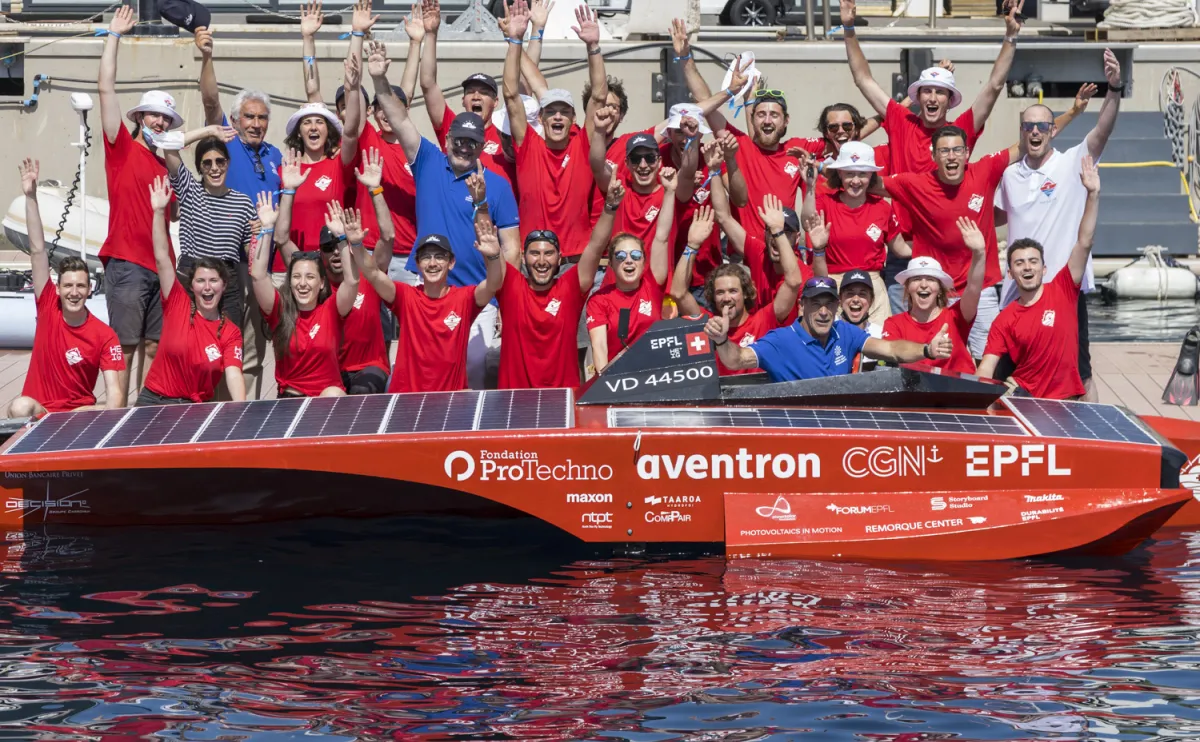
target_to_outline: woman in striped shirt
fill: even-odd
[[[171,184],[179,201],[180,225],[180,258],[177,266],[181,275],[190,275],[200,258],[210,258],[224,263],[229,270],[230,280],[226,283],[219,310],[240,328],[244,312],[244,288],[241,283],[238,265],[246,262],[246,248],[252,237],[256,210],[250,195],[232,190],[225,184],[229,161],[228,150],[225,143],[237,135],[234,129],[217,125],[187,133],[184,138],[186,144],[199,139],[195,152],[195,163],[202,180],[197,180],[183,163],[180,152],[166,149],[165,156]]]

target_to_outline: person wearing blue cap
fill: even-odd
[[[709,319],[704,329],[715,347],[721,363],[733,370],[758,367],[765,370],[773,383],[839,375],[851,373],[854,359],[859,354],[892,364],[910,363],[950,357],[954,345],[944,329],[930,343],[923,345],[903,340],[889,341],[872,338],[863,330],[837,318],[838,296],[837,282],[825,275],[807,279],[801,295],[801,314],[795,323],[772,331],[746,348],[730,342],[728,336],[731,310]]]

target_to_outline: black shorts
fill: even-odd
[[[229,270],[230,278],[221,299],[219,311],[240,328],[243,323],[244,317],[244,303],[245,299],[237,264],[229,261],[223,261]],[[177,264],[177,277],[180,282],[191,295],[191,289],[186,274],[196,262],[196,258],[186,255],[181,255]]]
[[[349,395],[364,395],[385,393],[388,379],[388,373],[377,367],[365,367],[367,368],[351,372],[342,372],[343,385]]]
[[[1077,314],[1078,320],[1078,339],[1079,343],[1078,358],[1078,367],[1081,380],[1085,382],[1092,378],[1093,374],[1090,355],[1090,342],[1088,324],[1088,316],[1086,300],[1086,294],[1080,293],[1078,300]]]
[[[104,275],[104,290],[109,317],[109,324],[117,335],[121,345],[128,347],[137,345],[143,340],[157,341],[161,334],[163,315],[160,284],[157,273],[132,262],[113,258],[106,263]]]
[[[159,394],[143,386],[134,405],[138,407],[180,404],[190,404],[194,402],[191,399],[181,398],[170,398]]]

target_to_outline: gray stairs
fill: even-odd
[[[1097,257],[1136,257],[1141,246],[1155,244],[1166,246],[1173,255],[1181,256],[1197,254],[1198,228],[1190,219],[1187,197],[1183,189],[1178,168],[1169,167],[1119,168],[1101,168],[1102,183],[1101,208],[1094,252]],[[1113,133],[1105,147],[1101,161],[1106,164],[1162,161],[1171,161],[1171,145],[1164,133],[1162,113],[1124,111],[1119,116]],[[1098,120],[1099,100],[1092,103],[1093,111],[1081,115],[1054,140],[1055,148],[1064,151],[1080,143]]]

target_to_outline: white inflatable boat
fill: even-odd
[[[1192,299],[1197,295],[1200,283],[1190,269],[1174,263],[1166,249],[1160,246],[1149,246],[1139,249],[1143,256],[1130,264],[1115,270],[1100,287],[1103,291],[1118,298],[1159,300],[1168,299]]]

